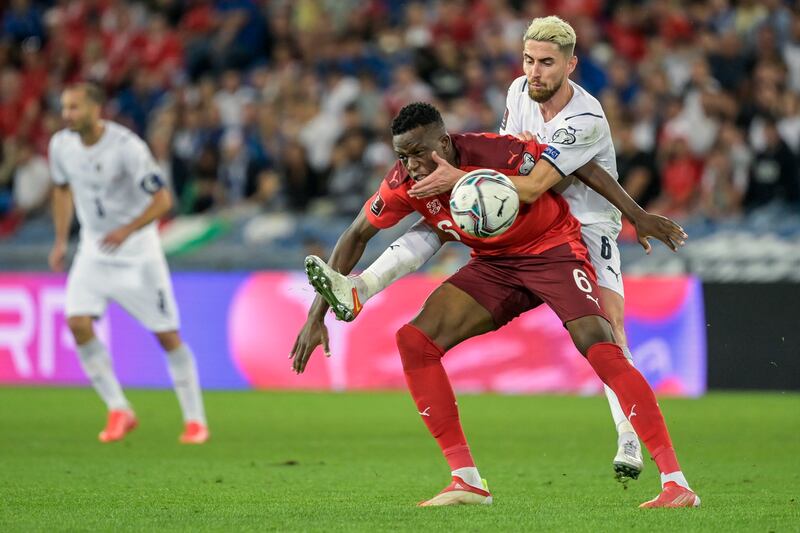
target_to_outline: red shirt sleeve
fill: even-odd
[[[386,178],[382,181],[378,191],[366,202],[363,208],[368,221],[374,226],[381,229],[392,227],[414,210],[407,195],[407,186],[392,179],[397,177],[397,171],[402,169],[397,169],[401,163],[397,162],[395,166],[388,172]]]

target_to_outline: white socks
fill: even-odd
[[[206,425],[206,420],[199,381],[193,353],[185,343],[167,354],[168,368],[183,415],[184,422],[195,421]]]
[[[96,337],[88,342],[77,346],[78,357],[84,372],[91,381],[94,388],[106,405],[109,410],[131,410],[130,406],[114,373],[111,360],[104,346]]]
[[[114,373],[111,360],[106,349],[96,337],[90,341],[77,347],[78,356],[83,369],[95,389],[109,410],[132,410]],[[193,354],[186,344],[182,344],[179,348],[167,353],[168,370],[173,381],[175,389],[183,415],[184,421],[195,421],[206,424],[206,420],[198,377]]]
[[[677,471],[668,474],[661,473],[660,477],[661,479],[662,490],[667,482],[673,482],[686,489],[691,490],[687,480],[681,471]]]
[[[606,385],[604,385],[605,392],[618,435],[621,436],[626,433],[632,433],[636,435],[633,427],[627,418],[620,405],[616,394]],[[625,356],[632,365],[633,365],[632,355],[628,347],[624,346],[622,349]]]
[[[421,220],[413,225],[409,230],[395,241],[365,270],[359,275],[353,277],[362,304],[396,280],[408,274],[417,270],[439,250],[443,244],[436,233],[428,224]]]
[[[451,472],[451,475],[460,477],[466,483],[474,487],[486,490],[486,487],[483,486],[483,483],[477,468],[475,467],[462,467]]]

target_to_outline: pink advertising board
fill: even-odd
[[[358,320],[347,324],[328,319],[333,357],[325,358],[318,349],[302,377],[291,373],[288,355],[314,294],[302,274],[292,271],[248,274],[180,273],[174,276],[175,291],[182,317],[182,334],[195,350],[203,387],[223,389],[253,388],[335,390],[382,389],[403,389],[405,384],[394,340],[395,331],[415,315],[425,298],[442,280],[424,275],[408,276],[368,302]],[[577,353],[562,325],[550,310],[543,306],[520,317],[501,330],[465,342],[447,354],[443,360],[456,390],[472,392],[599,394],[602,385],[586,361]],[[696,396],[705,392],[705,328],[701,285],[694,277],[673,278],[626,278],[627,331],[635,362],[659,394]],[[53,275],[0,274],[0,384],[85,385],[64,316],[64,277]],[[151,335],[114,304],[98,326],[98,334],[111,348],[114,364],[124,386],[166,387],[170,384],[161,352]]]

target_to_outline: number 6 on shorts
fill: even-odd
[[[580,268],[573,269],[573,277],[576,284],[579,289],[583,292],[587,293],[591,293],[593,289],[590,281],[586,273]]]

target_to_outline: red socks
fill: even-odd
[[[607,384],[615,393],[624,412],[655,461],[661,473],[668,474],[681,470],[680,469],[665,422],[652,389],[641,374],[628,362],[619,346],[612,343],[603,342],[592,345],[588,350],[587,359],[603,382]]]
[[[396,338],[409,390],[420,414],[427,427],[441,448],[451,470],[475,466],[461,426],[456,400],[452,388],[441,361],[444,351],[416,327],[408,324],[398,330]]]
[[[409,390],[423,420],[442,450],[452,470],[475,466],[461,426],[455,396],[441,361],[445,351],[413,325],[404,325],[397,333],[396,338]],[[626,415],[654,459],[661,473],[669,474],[680,470],[664,419],[652,390],[642,375],[629,363],[618,345],[604,342],[595,344],[589,348],[587,358],[599,377],[615,392]]]

